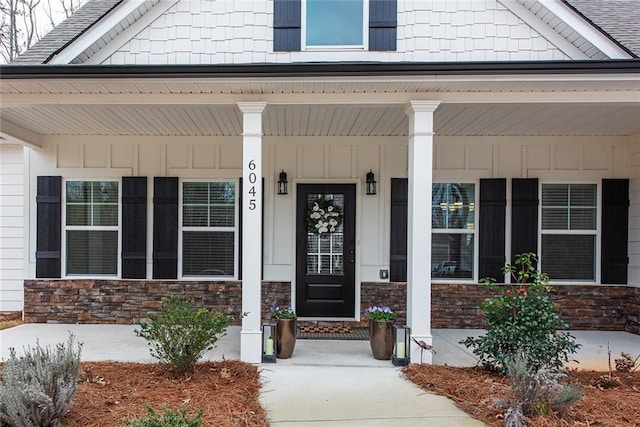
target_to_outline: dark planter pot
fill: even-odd
[[[277,358],[285,359],[291,357],[295,346],[297,330],[297,318],[291,319],[277,319],[277,333],[278,337],[277,342]]]
[[[369,339],[374,358],[380,360],[389,360],[393,353],[394,344],[393,329],[393,321],[383,321],[369,320]]]

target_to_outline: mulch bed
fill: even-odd
[[[595,386],[596,380],[607,373],[591,371],[576,371],[569,374],[568,381],[581,383],[585,391],[583,399],[570,408],[564,419],[560,419],[550,416],[534,417],[528,425],[535,427],[585,426],[596,427],[640,427],[640,371],[629,373],[613,372],[620,380],[621,386],[611,389],[601,389]],[[457,368],[445,366],[419,365],[415,364],[404,368],[404,373],[407,378],[425,390],[449,397],[456,402],[457,406],[477,419],[491,426],[504,426],[504,410],[495,407],[493,403],[495,397],[511,401],[508,379],[479,368]]]
[[[187,405],[189,414],[193,414],[200,408],[204,408],[202,426],[213,426],[228,427],[245,426],[256,427],[269,425],[266,415],[258,401],[260,384],[259,372],[256,366],[241,361],[206,362],[197,365],[195,374],[187,377],[175,377],[165,365],[109,362],[83,362],[81,378],[69,412],[64,420],[64,427],[117,426],[124,426],[123,418],[131,419],[146,413],[144,406],[145,402],[160,413],[163,405],[171,409],[177,409]]]

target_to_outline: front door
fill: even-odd
[[[299,184],[297,188],[296,257],[296,310],[299,317],[331,318],[353,318],[355,313],[355,199],[356,189],[355,184]]]

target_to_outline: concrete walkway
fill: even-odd
[[[421,424],[443,426],[483,426],[481,422],[475,420],[459,409],[447,398],[424,392],[402,377],[399,368],[393,367],[389,361],[379,361],[372,358],[368,341],[338,341],[298,340],[292,359],[278,359],[277,363],[260,365],[263,382],[260,401],[267,412],[273,426],[412,426]],[[0,331],[0,357],[4,360],[9,356],[9,346],[20,352],[24,346],[33,346],[38,339],[41,345],[53,345],[66,341],[70,331],[83,344],[82,361],[115,360],[147,363],[156,361],[150,355],[145,341],[134,334],[135,326],[115,325],[28,324]],[[576,340],[583,345],[576,357],[581,363],[571,365],[583,369],[607,370],[607,342],[615,359],[623,351],[633,354],[640,354],[640,336],[622,332],[599,332],[573,331]],[[447,329],[433,331],[435,349],[434,364],[447,364],[453,366],[473,366],[477,361],[470,351],[457,343],[466,336],[483,334],[483,330],[467,330]],[[227,335],[219,340],[217,347],[205,355],[204,360],[239,359],[240,327],[230,327]]]

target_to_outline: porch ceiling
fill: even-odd
[[[113,105],[43,105],[2,108],[2,119],[41,135],[202,136],[236,136],[242,133],[241,114],[235,105]],[[435,113],[435,135],[452,136],[607,136],[622,136],[640,133],[640,105],[590,104],[509,103],[505,104],[442,104]],[[263,132],[267,136],[407,136],[408,120],[401,105],[378,106],[374,105],[276,105],[267,107],[264,118]]]
[[[242,134],[242,118],[236,102],[261,100],[268,103],[264,116],[263,132],[268,136],[407,136],[408,120],[403,111],[409,100],[437,99],[443,102],[435,114],[435,131],[438,136],[618,136],[640,134],[640,81],[635,75],[554,77],[538,76],[500,76],[393,78],[316,78],[293,80],[216,80],[196,79],[182,80],[140,79],[136,80],[56,79],[0,80],[2,132],[8,127],[37,135],[210,136],[236,136]]]

